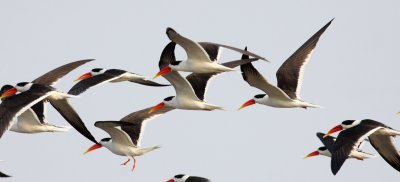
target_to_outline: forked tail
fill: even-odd
[[[72,127],[66,126],[59,126],[50,124],[46,124],[47,130],[49,132],[66,132],[70,130],[71,128]]]

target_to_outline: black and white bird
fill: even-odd
[[[242,75],[244,80],[251,86],[262,90],[266,94],[259,94],[254,96],[254,98],[249,100],[243,104],[240,108],[241,109],[254,104],[257,103],[273,107],[282,108],[290,108],[297,107],[306,108],[310,107],[314,108],[321,107],[304,101],[300,97],[300,91],[302,83],[304,69],[306,64],[309,60],[314,49],[320,37],[329,26],[333,20],[333,19],[329,22],[310,38],[285,61],[278,70],[276,74],[278,84],[276,86],[267,81],[254,67],[251,63],[247,64],[241,66]],[[242,58],[248,58],[245,54]]]
[[[18,116],[17,122],[16,122],[11,126],[10,131],[22,133],[29,133],[52,132],[62,132],[67,131],[71,128],[67,126],[59,126],[51,124],[47,121],[47,100],[42,100],[25,111],[25,112]],[[50,71],[31,82],[33,83],[40,84],[49,86],[53,86],[63,77],[75,69],[89,62],[93,61],[93,59],[87,59],[85,60],[81,60],[69,63],[56,68]],[[10,85],[4,85],[0,91],[0,95],[1,95],[8,90],[14,87]]]
[[[183,174],[177,174],[179,175],[175,175],[174,178],[171,179],[166,182],[210,182],[212,181],[206,178],[195,176],[191,176]]]
[[[33,134],[31,133],[52,132],[63,132],[67,131],[71,128],[67,126],[59,126],[48,123],[47,118],[47,105],[46,101],[41,101],[29,108],[24,112],[20,115],[17,118],[16,122],[13,123],[10,129],[10,131],[12,131],[20,133],[28,133]],[[14,87],[10,85],[5,85],[1,88],[0,92],[0,96],[1,95],[8,90],[12,89]],[[4,97],[0,100],[4,100],[8,97]]]
[[[318,148],[316,151],[312,152],[305,157],[306,158],[315,156],[320,155],[331,157],[332,155],[334,144],[334,143],[336,139],[335,137],[329,136],[323,137],[326,135],[323,133],[318,132],[316,136],[320,139],[324,146]],[[360,146],[358,146],[356,150],[348,157],[353,158],[360,160],[362,160],[370,158],[375,157],[374,155],[364,152],[360,150],[361,144],[364,142],[361,142]]]
[[[172,71],[182,71],[196,73],[220,73],[234,70],[233,68],[219,63],[218,62],[221,50],[221,47],[233,50],[243,54],[249,55],[255,58],[259,59],[266,60],[266,59],[253,53],[229,46],[214,43],[206,42],[196,42],[180,35],[176,31],[171,28],[167,28],[166,33],[170,40],[181,46],[185,51],[187,55],[187,61],[174,61],[165,66],[158,72],[154,78],[163,75]]]
[[[164,86],[171,86],[164,84],[160,84],[150,80],[147,80],[146,77],[138,74],[129,72],[124,70],[116,69],[110,69],[106,70],[102,68],[94,68],[89,72],[84,74],[75,80],[79,82],[72,87],[68,92],[68,94],[77,95],[78,95],[84,92],[88,89],[94,86],[109,82],[114,83],[119,82],[128,81],[144,85],[151,86],[161,87]]]
[[[400,172],[400,155],[398,150],[395,145],[395,136],[400,135],[400,131],[395,130],[377,121],[369,119],[362,120],[348,120],[344,121],[340,124],[331,129],[324,137],[336,132],[341,131],[338,136],[334,143],[331,161],[331,170],[335,176],[349,156],[354,155],[359,146],[364,140],[368,139],[371,144],[385,160],[388,163],[394,168]]]
[[[20,82],[14,87],[8,90],[2,94],[1,98],[7,97],[1,102],[0,108],[0,137],[7,130],[8,130],[12,121],[32,107],[36,104],[40,102],[49,101],[52,106],[62,115],[67,122],[79,132],[87,138],[93,142],[97,143],[95,139],[92,135],[88,130],[80,117],[72,107],[69,103],[68,98],[75,97],[57,90],[53,87],[34,83],[26,82]]]
[[[25,90],[21,90],[21,93],[15,95],[17,89],[13,87],[2,94],[1,97],[2,101],[0,105],[0,137],[10,128],[17,118],[20,115],[30,108],[50,95],[53,90],[51,87],[31,83],[25,87],[24,86]]]
[[[167,97],[160,103],[154,107],[150,112],[154,111],[165,106],[173,107],[177,109],[194,110],[208,110],[223,109],[222,107],[206,103],[204,97],[206,93],[208,84],[211,78],[219,74],[220,73],[194,73],[190,74],[185,78],[180,75],[177,71],[172,71],[168,74],[161,75],[166,79],[172,84],[176,92],[176,96]],[[159,67],[161,70],[176,60],[174,51],[175,49],[176,43],[170,42],[164,49],[162,52],[159,63]],[[235,61],[229,62],[222,64],[228,67],[233,68],[243,64],[257,60],[258,59],[248,59],[241,61]],[[207,53],[212,57],[218,57],[218,51],[211,51]]]
[[[161,115],[174,109],[170,107],[165,107],[163,108],[151,113],[148,112],[152,108],[148,108],[134,112],[126,116],[119,121],[99,121],[95,123],[95,126],[103,130],[109,134],[112,138],[104,138],[98,143],[89,148],[84,154],[99,148],[104,147],[110,150],[114,154],[128,157],[127,161],[120,165],[126,165],[131,159],[135,161],[131,170],[133,171],[136,165],[136,161],[135,156],[140,156],[146,153],[154,150],[160,148],[159,146],[155,146],[146,148],[141,148],[140,142],[143,135],[145,129],[146,123],[155,117]]]

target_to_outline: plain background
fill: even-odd
[[[127,157],[116,156],[106,149],[100,149],[85,155],[81,154],[92,144],[74,130],[63,133],[46,133],[31,135],[8,132],[0,139],[0,158],[7,161],[0,163],[0,170],[15,176],[1,181],[134,181],[149,182],[166,181],[175,174],[183,173],[207,177],[216,182],[319,181],[374,181],[378,180],[399,181],[400,174],[380,157],[364,161],[348,160],[336,177],[330,171],[330,161],[328,157],[302,158],[322,145],[315,135],[317,131],[325,132],[345,119],[375,119],[400,130],[398,95],[400,88],[398,84],[399,71],[400,14],[398,1],[347,1],[343,0],[329,1],[312,0],[286,1],[217,1],[213,0],[191,1],[176,0],[160,1],[83,1],[79,0],[59,1],[44,0],[36,1],[0,1],[0,67],[1,84],[30,81],[53,68],[75,60],[93,58],[97,60],[81,67],[65,77],[56,87],[68,92],[75,78],[95,67],[118,68],[152,77],[157,71],[160,53],[169,40],[165,34],[165,29],[170,26],[183,35],[198,41],[209,41],[240,47],[248,46],[250,50],[266,57],[271,63],[261,61],[254,64],[271,82],[276,83],[275,72],[284,61],[313,34],[334,17],[336,19],[322,36],[306,68],[302,91],[302,99],[325,107],[321,109],[280,109],[256,105],[237,112],[238,107],[256,94],[263,93],[243,81],[239,71],[224,74],[211,81],[206,98],[209,103],[225,106],[226,111],[190,111],[176,110],[157,118],[148,124],[142,143],[143,147],[161,144],[162,148],[137,158],[137,167],[134,173],[130,173],[131,166],[119,166]],[[106,133],[92,125],[99,120],[117,120],[134,111],[155,105],[167,96],[175,95],[173,87],[157,88],[128,83],[102,85],[92,89],[71,101],[97,139],[108,137]],[[61,125],[68,125],[51,106],[48,121]],[[221,58],[222,62],[240,58],[240,54],[225,49]],[[180,48],[177,52],[178,59],[187,59]],[[377,154],[368,143],[363,150]],[[157,82],[168,83],[162,77]]]

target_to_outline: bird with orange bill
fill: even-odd
[[[127,165],[130,160],[133,160],[132,172],[136,166],[136,161],[135,157],[140,156],[144,154],[159,148],[161,147],[156,146],[145,148],[140,147],[140,142],[143,135],[146,123],[157,116],[161,115],[174,109],[169,107],[165,107],[163,108],[151,113],[149,113],[150,108],[143,109],[132,113],[126,116],[119,121],[99,121],[94,124],[97,127],[107,132],[111,137],[109,138],[104,138],[99,142],[95,144],[87,150],[84,154],[100,148],[105,147],[113,153],[117,155],[129,157],[127,161],[120,165]]]

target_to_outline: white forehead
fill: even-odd
[[[21,86],[18,84],[14,87],[18,90],[16,91],[23,92],[24,92],[30,89],[33,84],[34,83],[27,83],[26,85],[22,86]]]

